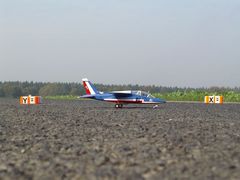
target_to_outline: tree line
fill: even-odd
[[[0,82],[0,97],[14,97],[16,98],[22,96],[31,94],[32,95],[48,96],[67,95],[79,96],[85,94],[85,90],[81,83],[62,83],[58,82],[58,83],[35,82],[22,82],[16,81],[14,82]],[[201,88],[192,88],[186,87],[182,88],[176,87],[169,87],[159,86],[151,85],[153,86],[134,85],[128,84],[130,85],[110,85],[98,84],[94,84],[96,87],[98,89],[105,92],[109,91],[122,90],[142,90],[147,92],[156,93],[169,93],[178,91],[183,92],[192,91],[219,92],[225,92],[229,91],[240,92],[240,87],[230,88],[221,87]]]

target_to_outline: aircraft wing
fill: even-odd
[[[112,91],[108,93],[115,94],[132,94],[132,91],[128,90],[126,91]]]

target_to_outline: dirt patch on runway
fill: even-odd
[[[45,101],[44,105],[30,106],[20,106],[17,100],[0,99],[0,179],[240,179],[240,104],[211,105],[184,103],[167,103],[162,105],[157,109],[153,109],[149,106],[131,106],[121,109],[116,109],[110,104],[93,101]]]

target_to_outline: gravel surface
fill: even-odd
[[[95,101],[44,101],[43,105],[29,106],[19,105],[18,100],[8,99],[0,99],[0,179],[72,179],[152,179],[200,179],[240,179],[240,104],[208,105],[197,103],[167,103],[154,110],[151,106],[128,106],[122,109],[115,109],[113,104],[104,103]]]

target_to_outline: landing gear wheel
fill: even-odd
[[[158,108],[158,105],[154,105],[153,108],[154,109]]]
[[[121,104],[115,104],[115,108],[122,108],[124,106]]]

